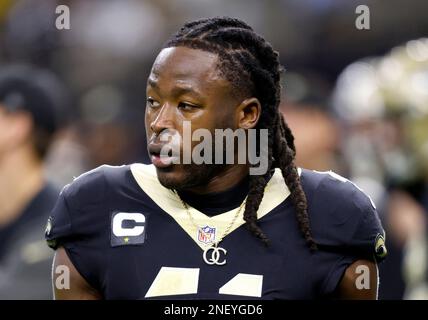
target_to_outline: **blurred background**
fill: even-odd
[[[186,21],[207,16],[226,15],[243,19],[268,40],[279,53],[284,69],[282,110],[296,137],[298,165],[309,169],[332,170],[352,180],[374,199],[387,232],[388,259],[380,265],[380,299],[428,299],[428,249],[426,232],[428,197],[428,1],[419,1],[287,0],[72,0],[0,0],[0,299],[47,299],[51,297],[50,274],[51,253],[43,241],[45,222],[59,189],[83,172],[103,164],[118,165],[135,162],[148,162],[144,132],[145,82],[152,64],[164,41]],[[71,30],[58,30],[55,26],[57,5],[66,5],[70,7]],[[357,30],[355,23],[358,16],[355,11],[360,3],[370,8],[370,30]],[[8,87],[13,78],[20,90]]]

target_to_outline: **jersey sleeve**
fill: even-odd
[[[105,262],[103,256],[103,233],[105,229],[106,220],[103,216],[103,199],[105,199],[105,181],[102,166],[77,178],[70,184],[64,187],[60,194],[48,220],[45,233],[45,237],[48,245],[55,250],[59,247],[63,247],[72,263],[83,277],[95,288],[99,288],[98,274]]]
[[[314,191],[312,201],[308,204],[310,212],[310,220],[314,239],[322,253],[319,258],[318,271],[323,273],[323,280],[321,286],[322,294],[330,294],[335,290],[348,266],[354,262],[363,259],[378,262],[382,261],[387,253],[385,245],[385,233],[374,204],[370,198],[352,182],[331,172],[324,175]]]

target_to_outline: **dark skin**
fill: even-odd
[[[199,128],[205,128],[213,132],[215,128],[248,129],[255,127],[260,116],[261,106],[257,98],[234,92],[232,85],[222,77],[218,70],[218,55],[199,50],[181,47],[163,49],[154,63],[147,85],[146,129],[148,141],[166,129],[173,129],[182,134],[182,124],[185,119],[191,121],[192,132]],[[167,168],[157,168],[158,177],[161,183],[170,188],[178,188],[200,194],[224,191],[232,187],[248,175],[248,167],[244,165],[236,165],[222,166],[212,169],[206,166],[193,166],[191,176],[186,165],[174,164]],[[343,299],[377,299],[377,267],[374,262],[367,260],[357,260],[347,268],[333,296]],[[56,253],[54,261],[54,269],[60,265],[67,265],[70,270],[70,289],[54,289],[56,299],[101,299],[102,295],[92,288],[78,272],[68,257],[66,252],[63,248],[59,248]],[[368,266],[370,273],[370,289],[358,289],[356,285],[357,279],[360,275],[355,269],[360,265]],[[53,272],[53,281],[54,285],[58,275]],[[152,141],[157,141],[155,137]]]
[[[228,81],[219,74],[217,66],[217,55],[183,47],[168,48],[161,51],[154,64],[147,82],[147,102],[145,123],[148,141],[159,143],[159,139],[152,138],[168,129],[174,129],[183,135],[183,121],[191,121],[191,132],[201,128],[208,129],[213,135],[216,128],[224,129],[229,128],[234,130],[238,128],[248,129],[256,127],[261,111],[261,105],[257,98],[244,96],[235,92]],[[248,167],[244,165],[217,166],[208,164],[196,165],[176,164],[166,168],[157,168],[157,173],[160,183],[169,188],[191,191],[195,193],[208,193],[221,191],[229,188],[248,174]],[[199,142],[195,141],[193,146]]]

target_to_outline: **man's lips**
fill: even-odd
[[[148,151],[150,155],[155,154],[159,155],[162,149],[163,145],[164,144],[158,143],[149,143],[148,146]]]
[[[148,149],[150,156],[151,161],[155,167],[160,168],[165,168],[170,166],[173,165],[173,161],[176,160],[176,157],[169,156],[165,154],[161,154],[162,147],[166,145],[155,143],[151,143],[148,145]]]

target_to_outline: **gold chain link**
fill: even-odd
[[[241,212],[243,207],[245,206],[247,198],[246,197],[239,207],[233,219],[223,233],[222,237],[217,241],[215,241],[212,245],[216,246],[229,234],[232,227],[235,223]],[[184,202],[175,190],[174,191],[174,192],[178,197],[186,211],[188,216],[189,216],[189,219],[197,231],[201,231],[201,228],[195,222],[193,217],[190,212],[188,205]]]

